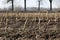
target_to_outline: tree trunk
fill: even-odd
[[[40,1],[38,1],[38,11],[40,11]]]
[[[52,0],[49,0],[50,4],[50,11],[52,11]]]
[[[50,11],[52,11],[52,2],[50,2]]]
[[[24,0],[24,10],[26,13],[26,0]]]
[[[12,1],[12,13],[14,9],[14,5],[13,0]]]

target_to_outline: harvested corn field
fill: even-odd
[[[60,40],[60,14],[58,13],[0,13],[0,40]]]

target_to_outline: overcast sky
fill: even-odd
[[[7,1],[8,0],[0,0],[0,8],[3,8],[1,9],[6,8],[12,7],[11,6],[11,0],[8,4]],[[38,0],[27,0],[27,7],[38,7]],[[24,7],[24,0],[14,0],[14,6],[17,7]],[[48,8],[49,8],[49,0],[42,0],[41,5],[41,7]],[[54,8],[58,8],[59,6],[60,8],[59,3],[60,0],[53,0],[53,5],[52,3],[53,7]]]

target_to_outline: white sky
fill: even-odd
[[[12,7],[11,6],[11,2],[7,3],[7,0],[0,0],[0,8],[3,8],[1,9],[6,8]],[[27,0],[27,7],[38,7],[38,0]],[[16,7],[20,6],[18,7],[24,7],[24,0],[14,0],[14,6]],[[49,0],[42,0],[41,7],[48,8],[49,8]],[[53,7],[53,8],[57,8],[60,7],[58,4],[59,4],[59,0],[53,0],[53,5],[52,3]]]

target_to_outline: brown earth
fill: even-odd
[[[60,13],[0,13],[0,40],[60,40]]]

